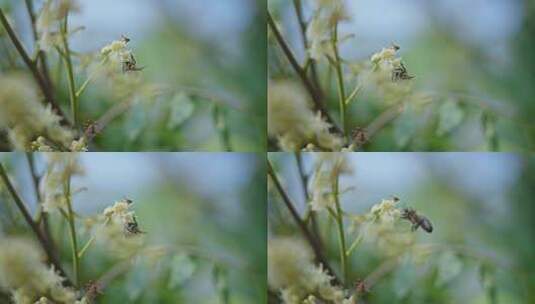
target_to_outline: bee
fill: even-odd
[[[131,71],[140,71],[144,69],[144,67],[137,67],[137,62],[135,58],[132,53],[129,53],[129,58],[122,62],[122,69],[123,73]],[[124,35],[121,35],[121,41],[122,41],[126,44],[127,44],[132,40]]]
[[[426,217],[418,214],[414,209],[410,208],[406,208],[402,210],[401,219],[405,219],[411,222],[412,224],[411,231],[415,231],[420,227],[425,231],[432,234],[433,228],[431,221]]]
[[[414,76],[408,74],[408,72],[405,66],[401,61],[400,64],[400,65],[392,70],[392,80],[393,82],[401,80],[409,80],[414,78]]]
[[[121,35],[121,39],[126,45],[129,41],[130,43],[130,38],[126,37],[125,35]]]
[[[137,67],[137,62],[135,58],[131,52],[129,55],[129,59],[126,60],[122,62],[122,69],[123,73],[129,72],[132,71],[140,71],[144,69],[144,67]]]
[[[128,235],[132,235],[145,233],[145,232],[140,230],[139,227],[138,223],[135,216],[134,216],[132,221],[128,222],[127,221],[124,225],[125,234]]]

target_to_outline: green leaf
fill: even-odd
[[[497,289],[495,275],[495,270],[491,265],[481,264],[480,267],[479,272],[481,283],[487,294],[488,299],[489,303],[493,304],[497,303]]]
[[[409,258],[404,257],[398,268],[394,273],[393,277],[392,286],[395,293],[397,299],[402,299],[407,297],[417,284],[417,274],[415,270],[415,265],[411,262]]]
[[[170,112],[169,117],[167,123],[167,129],[175,129],[187,120],[193,114],[195,106],[189,96],[183,93],[178,93],[171,99],[170,104]]]
[[[406,146],[410,141],[416,133],[418,126],[419,121],[419,117],[414,111],[414,107],[410,105],[406,105],[405,109],[401,115],[395,120],[394,125],[394,135],[397,146],[402,148]]]
[[[454,253],[450,251],[446,251],[439,256],[438,263],[438,275],[435,284],[440,287],[448,283],[453,279],[460,274],[462,270],[463,264],[462,260]]]
[[[436,133],[439,137],[451,132],[455,128],[463,121],[464,117],[464,113],[463,109],[459,106],[458,102],[452,101],[454,100],[450,100],[443,103],[439,108],[439,123]]]
[[[149,284],[153,277],[152,275],[148,275],[155,272],[147,266],[149,265],[142,261],[134,265],[132,270],[128,273],[125,284],[125,289],[127,294],[130,301],[135,301],[139,299],[145,289]]]
[[[489,151],[499,151],[499,142],[498,137],[496,131],[496,116],[491,113],[487,111],[482,112],[481,121],[482,127],[488,146]]]
[[[144,106],[142,102],[136,102],[131,108],[127,115],[123,125],[128,140],[133,141],[137,139],[145,127],[148,121],[147,116],[147,111]]]
[[[185,254],[178,254],[173,256],[170,265],[170,275],[168,283],[168,287],[173,289],[182,285],[193,276],[196,271],[198,267],[197,260],[190,256]]]

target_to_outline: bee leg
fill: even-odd
[[[413,232],[415,231],[419,228],[420,224],[418,223],[416,223],[412,225],[411,230]]]

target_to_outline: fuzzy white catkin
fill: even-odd
[[[121,200],[114,203],[114,205],[106,208],[105,209],[99,219],[102,225],[94,225],[93,232],[96,237],[98,243],[102,244],[105,249],[110,253],[119,257],[125,257],[130,256],[142,248],[145,243],[145,239],[143,235],[130,232],[125,228],[130,223],[135,222],[135,212],[130,210],[132,203],[130,203],[125,200]]]
[[[53,113],[51,108],[43,106],[39,99],[36,88],[33,82],[25,76],[21,74],[11,74],[9,75],[0,75],[0,109],[0,128],[4,128],[8,130],[9,139],[14,147],[19,150],[30,150],[31,142],[40,135],[46,135],[49,139],[68,147],[73,139],[73,132],[59,125],[60,117]]]
[[[325,271],[321,265],[318,266],[313,263],[313,255],[309,247],[301,240],[297,238],[288,237],[272,238],[268,243],[268,284],[271,288],[279,291],[281,299],[287,304],[300,304],[304,301],[310,300],[303,303],[314,303],[310,297],[315,294],[323,299],[336,304],[340,304],[353,303],[346,301],[352,298],[346,299],[344,290],[331,284],[333,278]]]
[[[47,163],[47,169],[44,176],[39,186],[41,194],[43,198],[43,208],[45,212],[51,212],[60,207],[65,207],[66,202],[64,184],[72,176],[79,175],[83,175],[84,171],[78,162],[78,155],[75,153],[46,153]]]
[[[315,168],[310,191],[311,195],[311,199],[310,203],[312,210],[317,211],[327,210],[328,207],[334,208],[334,196],[332,195],[335,190],[331,187],[335,183],[334,179],[343,174],[351,174],[353,170],[344,154],[326,153],[316,153],[315,155],[317,156],[314,167]]]
[[[336,23],[349,19],[343,0],[318,0],[316,3],[314,15],[307,29],[306,35],[310,45],[307,52],[310,57],[315,60],[321,60],[327,57],[323,55],[328,55],[332,58],[333,56],[332,51],[333,51],[331,43],[331,35],[333,27]]]
[[[42,295],[46,294],[50,296],[54,303],[68,303],[70,304],[75,302],[75,293],[72,289],[63,287],[61,283],[65,280],[52,268],[42,263],[41,250],[31,241],[19,238],[5,238],[0,240],[0,287],[11,291],[14,302],[18,304],[31,304],[41,299]]]
[[[313,112],[306,93],[303,88],[296,83],[291,81],[271,81],[268,86],[268,132],[270,136],[275,137],[279,139],[279,144],[283,150],[290,151],[294,151],[299,150],[308,143],[313,142],[328,150],[339,150],[342,145],[342,139],[335,135],[329,132],[330,124],[324,121],[320,115]]]

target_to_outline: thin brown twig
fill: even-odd
[[[306,33],[307,29],[307,25],[304,19],[303,13],[302,0],[294,0],[293,2],[295,11],[300,28],[302,39],[305,51],[306,52],[309,47],[309,42]],[[310,58],[311,62],[310,63],[310,68],[312,80],[314,84],[320,99],[322,99],[323,93],[319,82],[319,78],[317,72],[317,68],[315,59]]]
[[[54,250],[55,247],[51,236],[48,213],[44,212],[43,211],[41,195],[39,189],[39,183],[40,179],[37,173],[35,166],[34,154],[30,153],[25,153],[29,168],[37,201],[39,208],[39,214],[40,220],[37,221],[38,226],[41,222],[41,227],[43,231],[44,235],[47,239],[47,241]]]
[[[308,78],[305,71],[301,67],[284,39],[282,35],[279,31],[270,13],[268,11],[268,24],[276,39],[279,45],[282,49],[290,64],[297,74],[307,90],[312,99],[314,106],[314,111],[320,111],[323,117],[330,123],[337,133],[342,134],[342,130],[337,126],[332,118],[323,104],[320,96],[312,83]]]
[[[311,234],[306,225],[299,215],[292,202],[280,183],[274,170],[269,160],[267,161],[268,167],[268,173],[275,185],[284,202],[292,217],[298,226],[307,241],[311,247],[313,251],[315,256],[316,262],[321,264],[333,277],[334,282],[337,284],[341,284],[341,282],[334,271],[330,266],[315,237]]]
[[[38,57],[40,61],[41,65],[42,75],[44,80],[49,88],[51,92],[52,96],[55,96],[53,83],[52,83],[48,67],[47,59],[45,51],[39,50],[38,53]],[[34,11],[33,0],[25,0],[27,11],[30,18],[33,37],[36,42],[40,39],[39,38],[36,26],[36,19]]]
[[[8,191],[11,195],[15,203],[22,214],[24,218],[27,223],[31,228],[48,258],[49,261],[60,274],[65,278],[64,284],[68,286],[72,286],[72,282],[68,278],[53,250],[48,242],[37,225],[33,220],[29,212],[26,208],[25,204],[15,189],[8,176],[2,163],[0,163],[0,176],[6,187]]]
[[[366,128],[366,131],[368,139],[372,138],[379,131],[383,128],[389,123],[395,119],[403,112],[404,108],[404,103],[400,102],[400,103],[393,106],[384,111],[371,122],[370,122]]]
[[[0,7],[0,22],[4,27],[7,33],[22,59],[31,72],[44,96],[46,102],[50,104],[52,108],[61,118],[61,123],[65,125],[70,125],[70,122],[66,118],[63,112],[59,106],[55,101],[53,97],[52,93],[38,69],[34,61],[31,60],[19,39],[11,27],[4,14],[3,10]]]
[[[86,139],[90,141],[97,135],[103,131],[108,124],[128,110],[131,106],[132,100],[130,99],[125,100],[125,101],[118,103],[111,107],[98,119],[87,128],[84,132]]]
[[[295,156],[297,164],[298,171],[301,181],[303,191],[305,198],[305,203],[308,207],[308,202],[310,198],[309,193],[307,187],[309,178],[304,169],[302,157],[302,152],[295,152]],[[317,220],[316,211],[310,210],[309,216],[310,216],[312,232],[315,236],[318,242],[320,249],[322,249],[322,242]]]

